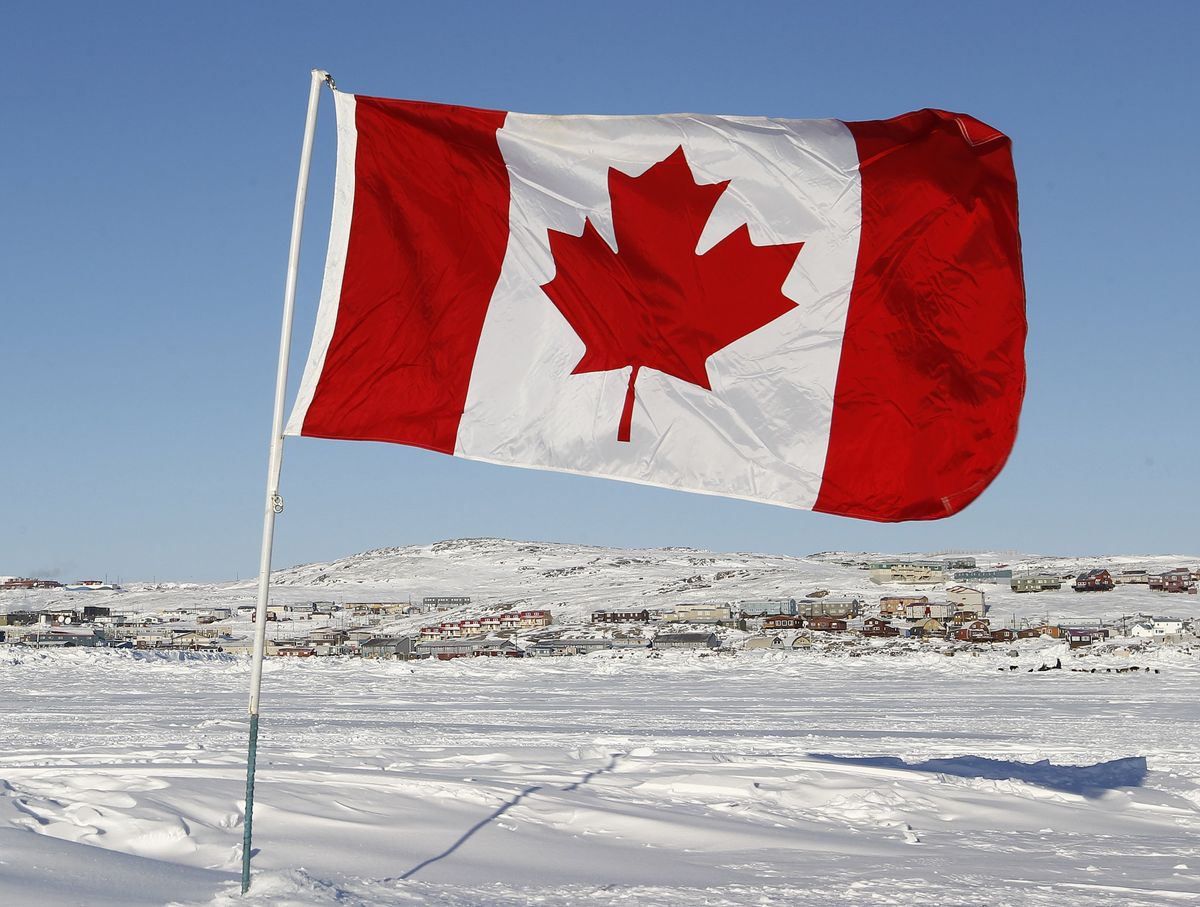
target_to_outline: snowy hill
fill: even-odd
[[[272,600],[279,602],[330,600],[338,602],[419,602],[425,596],[470,597],[472,605],[447,612],[446,619],[495,606],[519,605],[552,609],[557,623],[585,622],[593,609],[607,607],[665,608],[683,602],[725,602],[772,597],[799,598],[818,589],[877,602],[880,595],[916,589],[937,601],[945,585],[911,586],[872,583],[864,564],[884,556],[870,553],[828,552],[802,557],[749,553],[718,553],[688,548],[625,549],[562,543],[485,539],[446,540],[430,544],[374,549],[330,562],[295,566],[275,571],[272,580]],[[1078,617],[1115,619],[1138,612],[1168,613],[1189,617],[1200,615],[1196,596],[1153,593],[1143,587],[1119,587],[1114,592],[1082,595],[1065,586],[1061,591],[1018,595],[1003,585],[983,585],[995,620]],[[0,610],[38,609],[71,602],[102,604],[124,611],[153,610],[253,603],[254,581],[213,584],[163,584],[129,583],[125,592],[70,592],[62,589],[0,594]],[[1134,567],[1157,571],[1199,562],[1197,555],[1127,556],[1075,558],[1007,553],[976,553],[980,568],[1005,565],[1018,571],[1037,570],[1068,576],[1097,565],[1117,571]],[[902,557],[937,558],[937,553],[907,553]]]

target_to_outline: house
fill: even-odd
[[[982,619],[984,615],[983,610],[966,608],[955,610],[950,618],[950,622],[953,626],[958,627],[975,620]]]
[[[1128,635],[1141,638],[1160,638],[1178,636],[1184,633],[1185,629],[1184,621],[1181,619],[1165,617],[1154,617],[1133,623]]]
[[[552,656],[567,656],[582,655],[613,648],[611,641],[605,639],[585,638],[559,638],[553,639],[541,640],[529,648],[529,654],[537,657]]]
[[[637,633],[626,633],[619,631],[613,633],[611,640],[613,648],[622,649],[626,649],[649,648],[652,640]]]
[[[803,618],[797,615],[781,614],[765,615],[762,620],[762,629],[765,631],[773,631],[789,629],[800,629],[804,626]]]
[[[473,656],[481,645],[479,640],[443,639],[441,640],[422,640],[417,643],[415,648],[416,654],[420,657],[430,657],[439,660],[448,660],[456,658]]]
[[[823,616],[813,616],[805,620],[804,624],[807,629],[820,632],[844,632],[848,626],[844,620]]]
[[[13,611],[5,613],[0,613],[0,626],[25,626],[34,624],[38,622],[38,613],[27,611]]]
[[[295,644],[289,645],[279,645],[274,653],[279,656],[298,657],[311,657],[316,655],[316,650],[311,647]]]
[[[1044,624],[1031,628],[1040,636],[1048,636],[1052,638],[1061,638],[1064,634],[1062,627],[1056,625]]]
[[[482,643],[476,652],[476,656],[495,657],[524,657],[525,651],[514,640],[487,641]]]
[[[52,623],[56,625],[68,625],[81,622],[82,618],[82,612],[70,606],[58,606],[49,608],[41,612],[42,618],[47,619]]]
[[[1108,638],[1110,634],[1109,629],[1102,627],[1071,627],[1063,629],[1063,635],[1067,638],[1070,648],[1077,648],[1091,645],[1095,642],[1102,641]]]
[[[104,641],[93,629],[77,626],[53,626],[32,634],[27,633],[23,641],[27,645],[43,648],[57,648],[96,647],[104,645]]]
[[[497,614],[491,614],[481,617],[479,621],[481,630],[485,633],[491,633],[500,630],[502,626],[501,617]]]
[[[899,636],[901,633],[900,629],[890,624],[887,620],[881,618],[871,617],[864,620],[864,624],[863,635],[869,637],[886,637]]]
[[[992,642],[992,635],[988,620],[980,619],[965,624],[955,632],[954,636],[957,640],[975,642]]]
[[[871,566],[870,571],[870,580],[878,584],[887,583],[894,583],[914,585],[919,584],[934,584],[944,582],[945,578],[945,571],[939,566],[914,563],[894,563],[889,565]]]
[[[961,585],[955,585],[947,588],[946,597],[949,603],[956,606],[956,610],[972,611],[981,615],[986,613],[985,594],[980,590]]]
[[[1149,571],[1142,569],[1126,569],[1113,577],[1114,583],[1119,585],[1132,584],[1148,584],[1150,580]]]
[[[1061,582],[1058,577],[1043,573],[1029,573],[1013,576],[1010,582],[1010,587],[1013,592],[1024,593],[1034,593],[1052,590],[1057,590],[1061,588]]]
[[[420,638],[424,640],[435,640],[443,638],[442,630],[440,625],[422,626],[419,631]]]
[[[1147,578],[1150,590],[1183,593],[1195,587],[1195,581],[1190,570],[1186,568],[1178,568],[1159,574],[1151,575]]]
[[[440,610],[444,610],[454,607],[465,607],[471,603],[471,598],[462,596],[427,596],[422,598],[422,606],[427,611]]]
[[[401,641],[399,637],[377,636],[362,641],[359,646],[359,655],[366,658],[395,658],[397,647]]]
[[[670,619],[674,622],[697,623],[716,623],[731,620],[731,607],[726,604],[713,604],[689,603],[675,605]]]
[[[344,606],[351,610],[353,614],[360,615],[385,616],[389,614],[401,614],[408,603],[368,602],[349,602]]]
[[[252,638],[245,637],[225,638],[219,640],[219,649],[227,654],[240,655],[252,655],[254,650],[254,642]],[[268,656],[274,655],[277,650],[275,643],[266,639],[264,647],[264,654]]]
[[[954,612],[954,606],[947,602],[932,602],[926,601],[907,605],[905,609],[905,618],[909,620],[922,620],[933,618],[943,621],[949,620]]]
[[[58,581],[38,579],[14,577],[6,580],[0,584],[0,590],[27,590],[47,588],[59,588],[63,585]]]
[[[1010,583],[1013,577],[1013,571],[1007,568],[1001,569],[979,569],[956,572],[953,575],[953,579],[958,582],[1006,584]]]
[[[593,623],[648,623],[650,618],[648,609],[634,610],[628,609],[626,610],[599,610],[592,612],[591,619]]]
[[[914,627],[916,634],[923,638],[945,637],[946,633],[946,627],[943,622],[934,617],[930,617],[917,622]]]
[[[525,610],[519,612],[519,623],[522,628],[547,626],[551,624],[552,620],[551,612],[548,610]]]
[[[907,605],[916,604],[922,605],[928,603],[928,597],[924,595],[889,595],[880,597],[880,615],[884,617],[905,617]]]
[[[468,618],[458,622],[461,633],[464,637],[481,635],[482,630],[481,625],[481,621],[477,618]]]
[[[826,617],[845,620],[857,617],[861,612],[863,603],[860,599],[849,597],[837,597],[827,596],[818,600],[804,599],[798,603],[800,614],[805,617]]]
[[[1017,638],[1017,632],[1010,628],[1000,628],[991,631],[991,641],[996,642],[1010,642]]]
[[[794,615],[798,613],[797,601],[793,598],[786,599],[780,598],[774,599],[748,600],[737,603],[734,609],[744,617],[750,617],[770,615]]]
[[[1073,584],[1073,588],[1078,592],[1103,591],[1111,591],[1115,586],[1111,575],[1107,569],[1096,568],[1084,572],[1078,576]]]
[[[204,631],[200,630],[171,630],[170,648],[196,650],[210,648],[215,648],[214,642],[216,634],[215,630]]]
[[[716,634],[701,632],[682,632],[680,633],[660,633],[655,636],[652,643],[653,647],[657,649],[715,649],[720,646],[720,642]]]
[[[362,642],[359,646],[359,653],[362,657],[380,659],[391,659],[410,660],[426,656],[418,650],[418,639],[411,637],[380,636],[371,638]]]
[[[519,629],[521,625],[520,613],[513,611],[501,613],[499,616],[501,629],[511,630],[512,629]]]
[[[307,637],[309,644],[316,646],[338,646],[345,642],[347,638],[347,632],[329,627],[324,627],[311,630],[308,632]]]
[[[958,570],[974,570],[977,566],[975,557],[970,556],[962,556],[958,557],[949,557],[944,562],[944,567],[947,571]]]
[[[167,648],[171,643],[171,634],[166,629],[145,627],[138,630],[134,638],[134,646],[139,649],[146,649]]]

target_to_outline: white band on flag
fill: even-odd
[[[312,342],[297,397],[285,429],[284,435],[299,436],[325,362],[326,355],[336,322],[348,247],[355,189],[355,164],[357,145],[357,132],[355,116],[356,96],[333,90],[337,127],[337,153],[332,217],[322,289]]]

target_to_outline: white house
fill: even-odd
[[[985,611],[985,594],[980,590],[960,585],[947,587],[946,594],[948,601],[960,610],[970,610],[982,615]]]
[[[905,609],[905,617],[909,620],[918,620],[923,621],[931,618],[941,621],[946,621],[953,617],[955,606],[948,602],[920,602],[907,605]]]
[[[1131,636],[1142,638],[1161,638],[1181,635],[1184,631],[1184,621],[1181,619],[1165,617],[1151,617],[1140,620],[1131,627],[1129,632]]]
[[[943,570],[931,566],[916,564],[894,564],[889,566],[871,567],[869,574],[870,581],[880,584],[887,583],[914,584],[933,584],[945,582],[945,574]]]
[[[731,620],[731,607],[726,604],[696,604],[679,604],[674,607],[671,617],[673,621],[696,623],[726,621]]]

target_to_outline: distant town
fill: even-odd
[[[596,609],[585,620],[559,621],[551,607],[535,607],[533,602],[472,604],[471,595],[424,596],[418,601],[318,600],[269,604],[267,655],[282,657],[347,656],[390,659],[573,656],[604,650],[798,651],[838,641],[890,639],[974,645],[1006,644],[1018,639],[1050,637],[1077,648],[1119,638],[1173,644],[1192,641],[1200,634],[1200,621],[1148,613],[1125,615],[1117,622],[1069,620],[994,620],[987,590],[1004,585],[1013,592],[1033,595],[1069,587],[1080,593],[1100,594],[1134,584],[1162,594],[1166,612],[1173,594],[1196,595],[1200,567],[1181,566],[1163,571],[1093,568],[1079,573],[1017,572],[1002,566],[979,568],[972,556],[933,560],[897,559],[841,562],[845,566],[867,571],[870,581],[888,589],[877,596],[840,593],[837,589],[819,588],[794,596],[729,601],[685,602],[662,608],[633,607]],[[254,605],[122,609],[119,585],[91,579],[65,584],[49,579],[12,577],[0,580],[0,645],[36,647],[102,647],[147,650],[250,654],[253,646]],[[72,596],[70,603],[24,609],[4,599],[12,593],[56,589],[97,595]]]

